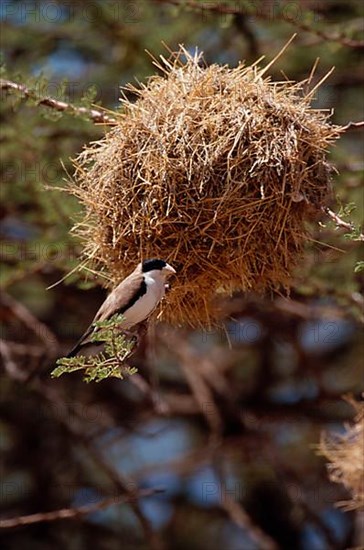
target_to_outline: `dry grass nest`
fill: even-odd
[[[347,425],[344,434],[330,435],[326,434],[322,436],[320,446],[320,453],[329,461],[328,468],[330,479],[334,482],[343,484],[348,489],[351,494],[351,500],[337,503],[348,510],[353,509],[360,509],[364,510],[364,463],[363,459],[364,453],[364,402],[356,401],[350,397],[346,400],[353,406],[356,411],[356,416],[352,425]]]
[[[70,189],[85,205],[85,218],[75,227],[85,244],[85,255],[99,270],[107,273],[113,283],[117,283],[134,268],[141,258],[160,257],[171,263],[178,271],[172,282],[172,289],[162,307],[162,317],[170,322],[201,326],[217,321],[216,297],[239,291],[264,292],[288,287],[294,269],[300,260],[308,234],[305,222],[322,206],[330,190],[330,167],[326,160],[328,145],[338,137],[340,129],[328,123],[330,113],[311,108],[310,104],[314,91],[306,92],[307,82],[273,82],[265,75],[270,65],[262,69],[257,64],[232,68],[217,65],[205,66],[200,56],[191,56],[182,48],[167,60],[162,57],[157,67],[163,74],[150,77],[146,85],[127,87],[137,95],[137,100],[132,102],[123,97],[123,110],[115,114],[116,122],[102,139],[86,147],[76,160],[75,177]]]

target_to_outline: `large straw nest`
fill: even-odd
[[[159,68],[164,74],[151,77],[145,86],[129,87],[138,97],[134,103],[123,98],[123,111],[115,114],[117,121],[101,140],[85,148],[76,161],[75,181],[71,191],[79,196],[85,207],[85,218],[75,229],[85,242],[85,254],[102,271],[106,271],[115,284],[135,267],[141,258],[160,257],[170,262],[178,271],[162,313],[163,318],[175,323],[187,323],[195,326],[213,322],[219,317],[214,304],[217,295],[230,295],[235,291],[266,291],[287,287],[294,269],[300,260],[307,237],[306,219],[325,202],[330,186],[330,168],[326,160],[327,146],[339,135],[339,129],[328,122],[329,113],[310,108],[312,93],[303,93],[307,82],[272,82],[257,65],[232,67],[214,65],[205,67],[199,56],[191,56],[183,48],[168,61],[163,58]]]

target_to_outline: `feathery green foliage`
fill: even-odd
[[[123,319],[122,315],[116,314],[108,320],[94,323],[95,331],[90,342],[100,343],[104,343],[103,350],[99,353],[93,356],[88,357],[86,356],[64,357],[57,360],[57,366],[51,373],[52,377],[59,377],[64,374],[74,372],[80,370],[84,371],[84,380],[87,382],[98,382],[110,377],[114,377],[122,379],[126,376],[134,375],[138,370],[125,364],[125,360],[131,353],[135,345],[135,340],[128,339],[124,334],[120,332],[119,325]]]

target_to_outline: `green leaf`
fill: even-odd
[[[362,271],[364,271],[364,261],[358,261],[355,266],[354,269],[354,273],[358,273]]]
[[[86,90],[81,99],[80,102],[84,107],[90,107],[96,103],[96,98],[98,93],[97,88],[93,85]]]

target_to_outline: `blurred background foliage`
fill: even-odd
[[[99,276],[80,266],[81,247],[69,231],[81,214],[76,199],[61,191],[72,171],[72,160],[86,143],[102,136],[106,127],[68,109],[61,113],[38,102],[48,96],[75,106],[118,109],[119,87],[134,81],[144,82],[155,70],[145,49],[155,55],[169,55],[162,42],[174,51],[182,42],[188,50],[203,50],[207,63],[251,63],[264,54],[269,61],[295,31],[296,41],[271,69],[272,79],[305,79],[319,56],[316,82],[335,64],[335,72],[318,91],[313,106],[334,110],[332,121],[341,124],[363,120],[363,3],[353,0],[191,2],[185,1],[5,1],[1,2],[2,78],[27,86],[32,95],[1,89],[1,182],[0,243],[3,302],[1,310],[1,404],[0,438],[2,455],[1,512],[4,519],[39,513],[33,523],[4,525],[0,533],[2,548],[146,548],[256,550],[271,548],[312,550],[341,549],[363,545],[363,518],[358,511],[344,512],[335,504],[351,497],[343,486],[329,482],[324,459],[315,453],[322,431],[342,431],[342,422],[351,420],[355,411],[340,397],[350,392],[359,399],[363,388],[362,364],[363,282],[358,234],[363,217],[363,128],[349,128],[331,154],[338,171],[334,178],[335,201],[329,206],[354,228],[341,228],[324,216],[297,274],[290,302],[279,296],[264,300],[255,296],[235,296],[225,304],[235,321],[226,321],[225,330],[200,332],[157,326],[137,363],[140,373],[127,380],[111,380],[85,385],[77,374],[52,381],[45,370],[70,347],[87,326],[105,295]],[[48,518],[42,514],[64,508],[71,510],[71,519]],[[139,490],[150,490],[151,495],[138,498]]]

